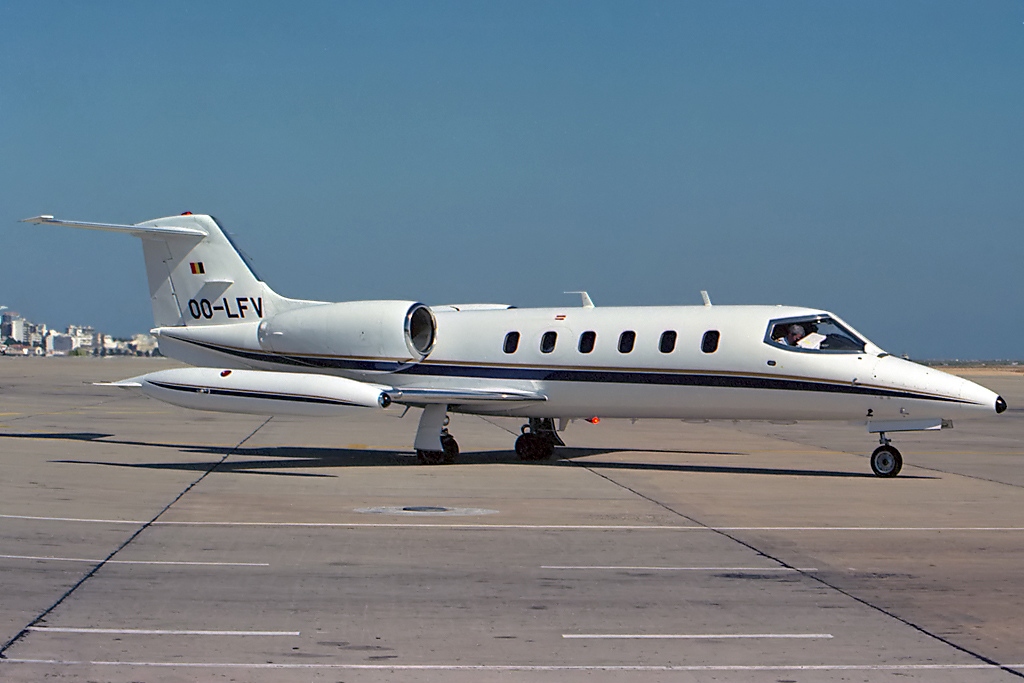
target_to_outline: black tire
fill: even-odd
[[[442,451],[437,451],[417,450],[417,457],[419,462],[429,465],[438,465],[443,463],[445,458],[445,453]]]
[[[532,442],[531,435],[527,433],[523,433],[515,440],[515,450],[520,460],[529,460],[532,452],[531,443]]]
[[[515,443],[515,450],[520,459],[526,461],[533,461],[546,459],[551,457],[554,451],[554,444],[549,440],[540,435],[532,433],[524,433],[518,437]]]
[[[515,443],[515,449],[520,460],[529,461],[537,459],[537,444],[538,440],[535,434],[529,433],[524,433],[519,436]]]
[[[536,450],[536,460],[546,460],[551,458],[554,453],[555,445],[550,439],[542,436],[538,436]]]
[[[874,474],[879,477],[886,478],[891,478],[898,475],[902,467],[903,463],[901,453],[894,447],[890,445],[883,445],[875,449],[871,456],[870,461],[871,467]]]
[[[440,438],[443,449],[443,460],[444,464],[454,464],[460,452],[458,444],[454,437],[448,434],[443,434]]]

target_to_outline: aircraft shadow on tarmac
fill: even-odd
[[[148,469],[160,469],[204,472],[215,468],[217,472],[302,477],[335,477],[339,475],[317,472],[297,472],[292,470],[419,465],[414,453],[369,449],[278,446],[268,447],[238,448],[138,441],[111,438],[112,434],[84,432],[67,433],[1,433],[0,438],[50,439],[151,447],[218,456],[217,461],[131,463],[74,459],[52,460],[57,463]],[[556,450],[556,456],[550,460],[522,462],[512,450],[466,451],[459,454],[458,465],[510,464],[533,466],[581,466],[592,469],[737,474],[841,478],[875,478],[871,473],[832,470],[780,468],[751,466],[615,461],[579,461],[575,459],[621,452],[625,449],[565,447]],[[645,449],[635,452],[686,455],[742,455],[742,453],[687,450]],[[902,479],[929,479],[937,477],[903,474]],[[219,462],[229,452],[232,457]]]

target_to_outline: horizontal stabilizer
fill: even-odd
[[[35,217],[24,219],[21,222],[105,231],[131,234],[138,237],[180,235],[178,236],[206,237],[208,233],[196,228],[173,226],[151,226],[112,224],[61,220],[49,215],[43,215]]]

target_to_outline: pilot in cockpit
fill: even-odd
[[[793,324],[788,327],[785,335],[779,340],[789,346],[797,346],[799,341],[804,337],[806,333],[802,325],[797,324]]]
[[[819,333],[813,323],[807,323],[807,328],[801,324],[793,324],[789,326],[785,336],[780,340],[789,346],[810,349],[820,349],[822,341],[827,337]]]

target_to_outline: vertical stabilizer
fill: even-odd
[[[27,222],[126,233],[139,237],[142,241],[155,325],[159,327],[215,325],[246,322],[256,322],[284,309],[305,303],[280,297],[259,278],[226,233],[212,216],[185,214],[128,225],[66,221],[46,215],[24,220]]]

